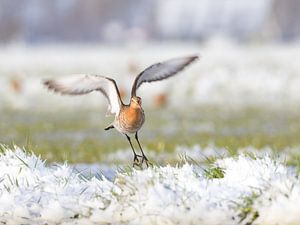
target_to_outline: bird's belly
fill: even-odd
[[[142,126],[145,120],[143,111],[136,111],[138,112],[130,113],[124,113],[119,115],[118,119],[115,120],[115,124],[114,125],[118,131],[122,133],[131,134],[137,132]]]

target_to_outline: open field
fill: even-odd
[[[300,44],[262,46],[258,44],[243,46],[221,40],[215,40],[201,45],[158,44],[142,46],[136,45],[124,47],[94,46],[74,47],[70,46],[24,47],[20,46],[3,48],[0,52],[0,139],[2,152],[0,156],[0,224],[181,224],[232,224],[295,225],[300,223],[299,212],[300,189],[299,182],[300,160],[300,65],[296,59],[300,59]],[[140,132],[140,140],[154,166],[146,170],[131,169],[132,153],[125,137],[113,130],[107,132],[103,130],[114,118],[105,116],[106,104],[104,97],[97,93],[79,97],[59,96],[47,91],[41,84],[42,79],[76,73],[87,73],[111,76],[116,79],[124,99],[128,101],[131,85],[136,73],[155,62],[192,53],[201,53],[201,59],[181,74],[167,81],[142,86],[138,93],[142,97],[146,116],[146,122]],[[15,145],[26,148],[26,153]]]
[[[277,112],[252,108],[234,112],[223,110],[221,114],[216,108],[197,108],[198,113],[192,112],[173,111],[170,109],[150,110],[146,112],[147,120],[140,134],[141,140],[147,151],[155,151],[161,153],[170,153],[169,157],[159,162],[174,162],[177,156],[175,151],[177,146],[191,147],[195,145],[205,146],[213,144],[218,148],[224,148],[231,154],[235,154],[238,149],[250,146],[257,148],[270,147],[275,151],[280,152],[288,147],[295,148],[300,146],[300,115],[296,112]],[[114,152],[124,150],[131,153],[126,138],[114,130],[106,132],[102,129],[109,123],[112,118],[104,118],[105,112],[95,110],[80,110],[76,112],[68,110],[64,112],[56,113],[20,111],[16,112],[7,112],[2,115],[3,122],[0,127],[2,135],[2,142],[8,144],[16,144],[20,146],[25,146],[50,161],[68,161],[72,163],[94,163],[98,162],[107,163],[113,163],[111,158]],[[293,164],[297,162],[298,158],[294,158]],[[153,161],[157,159],[151,157]]]
[[[76,73],[87,73],[111,76],[117,80],[126,103],[135,74],[155,62],[178,56],[196,53],[202,56],[200,60],[182,73],[170,80],[153,84],[145,84],[138,93],[142,98],[146,113],[146,122],[140,133],[142,142],[147,151],[172,152],[179,146],[189,146],[199,145],[203,147],[212,144],[234,153],[240,148],[250,146],[260,148],[269,146],[278,152],[288,147],[299,147],[300,131],[300,96],[299,92],[300,78],[300,66],[295,59],[300,57],[299,45],[283,46],[278,45],[262,46],[253,44],[247,47],[220,40],[214,40],[202,45],[145,45],[142,50],[139,45],[123,47],[92,46],[78,47],[55,46],[28,48],[19,46],[3,48],[0,54],[0,83],[3,88],[0,91],[0,110],[1,114],[0,141],[6,144],[16,143],[20,146],[26,146],[50,161],[89,162],[108,162],[105,157],[110,153],[128,149],[128,144],[125,138],[115,131],[104,132],[103,128],[108,125],[113,118],[105,118],[106,104],[104,97],[96,93],[80,97],[63,97],[49,92],[40,84],[44,78]],[[165,159],[167,163],[173,159]]]

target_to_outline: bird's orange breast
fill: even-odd
[[[137,108],[128,106],[124,106],[121,110],[120,113],[115,122],[115,127],[123,133],[134,133],[138,131],[141,127],[143,124],[145,119],[144,114],[142,108]]]
[[[124,115],[126,123],[134,125],[135,124],[139,124],[141,122],[142,118],[143,114],[142,116],[142,111],[141,109],[137,109],[129,107],[124,111]]]

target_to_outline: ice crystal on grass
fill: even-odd
[[[300,224],[299,206],[300,196],[300,186],[299,179],[293,171],[278,161],[266,156],[254,156],[240,155],[236,157],[229,157],[217,160],[204,170],[198,165],[184,164],[180,166],[157,166],[143,170],[130,169],[117,172],[112,182],[102,176],[98,178],[94,177],[85,177],[66,164],[60,165],[47,165],[38,157],[31,153],[27,153],[16,147],[13,151],[2,145],[0,157],[0,222],[8,224],[205,224],[223,224]]]

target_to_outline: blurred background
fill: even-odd
[[[37,0],[17,1],[1,0],[0,19],[0,43],[12,43],[19,42],[32,45],[54,43],[110,43],[121,45],[125,42],[136,41],[166,41],[170,40],[201,42],[214,36],[222,35],[240,41],[290,41],[297,40],[300,34],[300,3],[296,0],[260,0],[248,1],[228,0],[224,1],[194,0],[168,0],[164,1],[154,0],[143,0],[139,1],[129,0],[117,0],[112,2],[108,0],[89,0],[85,1],[73,0],[46,0],[41,2]]]
[[[97,93],[76,97],[59,96],[47,91],[41,84],[43,79],[72,74],[84,73],[106,75],[116,79],[125,102],[129,99],[130,88],[135,77],[141,70],[154,63],[176,57],[193,54],[201,55],[201,59],[174,78],[162,82],[143,85],[138,94],[143,98],[147,121],[141,131],[141,140],[148,154],[155,156],[159,152],[162,157],[158,159],[166,163],[176,161],[176,155],[183,153],[193,146],[198,146],[192,156],[200,155],[202,149],[208,146],[216,152],[228,152],[233,155],[242,148],[249,147],[256,149],[271,147],[272,151],[281,152],[290,150],[294,156],[292,161],[297,159],[300,140],[300,94],[299,90],[300,80],[300,41],[300,0],[256,0],[250,1],[228,0],[224,1],[210,0],[136,0],[88,0],[84,1],[74,0],[29,0],[25,1],[7,0],[0,0],[0,142],[9,145],[15,144],[27,147],[50,161],[93,162],[113,163],[131,159],[131,151],[125,138],[115,131],[106,132],[102,130],[114,119],[105,117],[106,105],[105,98]]]

